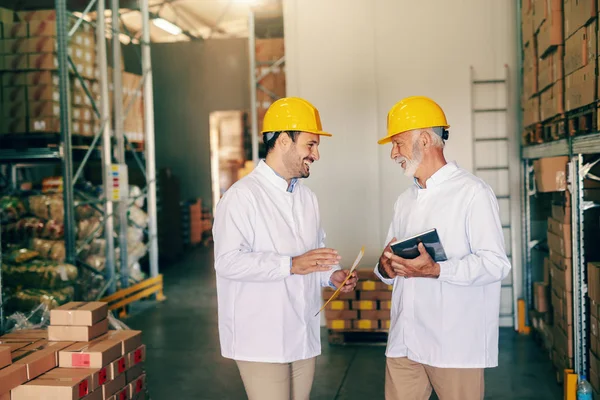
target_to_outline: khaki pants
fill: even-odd
[[[240,361],[236,361],[249,400],[309,400],[311,390],[315,371],[316,358],[314,358],[284,364]]]
[[[401,358],[387,358],[386,367],[385,394],[386,400],[429,400],[433,388],[440,400],[482,400],[484,396],[484,369],[436,368],[414,362],[405,357]]]

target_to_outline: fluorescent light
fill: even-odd
[[[156,18],[152,20],[153,24],[159,28],[173,35],[178,35],[182,33],[182,29],[176,25],[164,19],[160,18]]]

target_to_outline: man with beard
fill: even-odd
[[[444,145],[448,135],[448,126],[444,112],[434,101],[425,97],[409,97],[396,104],[388,113],[387,136],[380,140],[380,144],[392,143],[391,158],[401,165],[406,176],[414,178],[414,184],[397,198],[384,250],[374,271],[384,283],[394,285],[389,336],[387,350],[385,394],[387,400],[427,400],[433,389],[442,400],[474,400],[484,398],[484,368],[497,367],[498,360],[499,313],[501,282],[509,273],[511,266],[506,256],[497,200],[489,185],[452,162],[447,162],[444,155]],[[414,259],[404,259],[393,254],[390,245],[394,241],[420,234],[433,228],[437,230],[448,260],[436,263],[420,243],[419,248],[420,255]]]
[[[322,136],[332,136],[322,130],[318,110],[307,101],[299,98],[284,98],[273,103],[265,114],[262,133],[267,152],[266,159],[261,161],[254,171],[234,184],[225,194],[217,206],[213,231],[218,300],[219,328],[222,356],[236,360],[249,400],[309,400],[314,375],[316,356],[320,354],[320,318],[315,315],[321,304],[321,287],[339,287],[349,273],[340,269],[338,252],[324,246],[325,234],[322,229],[317,199],[314,193],[300,182],[299,178],[309,178],[311,164],[320,158],[318,147]],[[341,290],[347,292],[353,290],[357,282],[355,272]]]

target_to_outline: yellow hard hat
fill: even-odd
[[[397,103],[390,109],[387,119],[387,136],[378,141],[379,144],[385,144],[390,142],[392,137],[398,134],[416,129],[421,129],[435,127],[449,128],[444,112],[439,105],[429,98],[422,96],[412,96],[404,99]]]
[[[319,135],[332,136],[332,135],[322,130],[322,126],[318,110],[310,103],[303,99],[295,97],[280,98],[272,104],[264,115],[262,134],[270,132],[291,131],[298,131],[307,132]]]

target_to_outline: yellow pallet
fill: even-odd
[[[136,301],[156,295],[156,300],[161,302],[166,300],[163,291],[163,275],[159,274],[158,276],[151,278],[145,280],[127,288],[118,291],[113,294],[101,299],[101,301],[108,303],[109,310],[118,310],[121,318],[127,316],[126,306]]]

